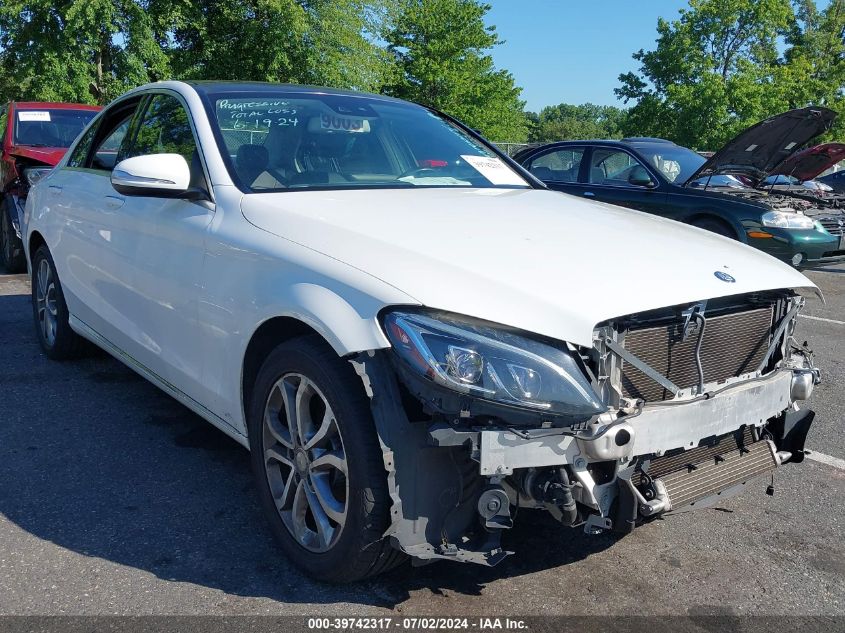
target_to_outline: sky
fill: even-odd
[[[486,17],[487,25],[495,25],[500,38],[506,41],[491,52],[497,67],[510,71],[521,88],[527,110],[537,112],[545,106],[561,103],[611,105],[624,106],[613,94],[620,73],[638,69],[638,65],[630,56],[641,48],[654,49],[658,16],[676,20],[680,8],[688,6],[687,0],[486,0],[493,7]]]

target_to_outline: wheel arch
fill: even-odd
[[[253,333],[247,345],[242,362],[241,379],[241,405],[245,422],[256,378],[261,367],[267,357],[274,348],[283,343],[296,337],[314,333],[325,339],[314,327],[299,319],[288,316],[277,316],[264,321]]]
[[[329,289],[308,284],[299,284],[292,290],[297,300],[297,312],[279,309],[257,324],[244,348],[241,367],[240,386],[241,413],[245,423],[256,377],[265,359],[277,346],[296,337],[312,334],[319,336],[341,358],[360,352],[388,347],[389,343],[381,330],[376,318],[381,304],[363,305],[356,308]]]
[[[722,225],[732,233],[732,237],[741,242],[747,242],[747,238],[745,232],[740,224],[729,218],[724,214],[711,210],[699,210],[689,215],[685,220],[688,224],[694,225],[697,221],[706,220],[716,222]]]
[[[27,244],[28,244],[27,260],[30,266],[35,253],[40,246],[46,245],[46,241],[40,232],[36,230],[33,230],[29,237]]]

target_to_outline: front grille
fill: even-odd
[[[767,307],[707,318],[700,356],[703,368],[705,383],[720,382],[732,377],[755,371],[764,358],[772,330],[773,307]],[[683,320],[667,325],[628,330],[623,341],[625,348],[683,390],[698,384],[699,378],[695,358],[695,350],[699,337],[698,329],[683,341]],[[621,378],[623,394],[629,398],[638,398],[647,402],[665,400],[674,396],[634,366],[623,363]]]
[[[820,223],[830,234],[840,236],[845,232],[845,225],[842,224],[845,220],[837,218],[826,217],[819,219]]]

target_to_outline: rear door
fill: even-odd
[[[101,332],[110,320],[109,305],[103,301],[112,293],[114,281],[111,277],[109,265],[114,213],[120,203],[110,182],[111,169],[126,140],[128,130],[140,102],[138,98],[112,106],[93,126],[89,127],[72,151],[65,166],[51,173],[43,196],[50,213],[46,215],[48,242],[61,279],[66,300],[72,315],[96,331]]]
[[[582,190],[579,185],[586,152],[586,148],[582,146],[563,146],[547,150],[529,159],[524,166],[536,177],[543,182],[551,189],[568,193],[580,194]]]

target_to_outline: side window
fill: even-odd
[[[542,155],[532,160],[529,167],[529,171],[538,178],[543,181],[566,182],[578,182],[578,177],[584,153],[584,148],[562,148]]]
[[[648,179],[648,172],[639,161],[625,151],[609,148],[595,148],[593,152],[589,172],[589,183],[617,186],[635,186],[644,179]]]
[[[105,136],[96,147],[93,153],[92,164],[92,168],[111,172],[116,164],[124,158],[125,150],[125,141],[127,141],[127,134],[132,117],[131,114],[118,122],[116,126],[109,132]]]
[[[176,153],[182,155],[191,166],[197,148],[186,110],[174,96],[158,94],[151,99],[140,123],[134,142],[129,150],[128,157],[143,155],[166,153]]]
[[[90,127],[83,135],[74,148],[67,162],[67,166],[80,168],[85,166],[85,162],[90,148],[99,126],[96,124]]]

